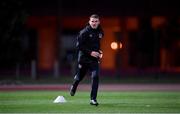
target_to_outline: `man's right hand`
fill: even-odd
[[[91,52],[91,56],[96,57],[94,58],[99,58],[100,55],[99,52],[93,51]]]

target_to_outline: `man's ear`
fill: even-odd
[[[99,19],[99,23],[100,25],[100,21]]]

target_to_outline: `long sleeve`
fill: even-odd
[[[90,55],[92,51],[93,50],[89,50],[87,46],[87,42],[88,43],[86,39],[86,34],[84,33],[80,33],[78,36],[77,40],[78,39],[77,45],[78,49],[78,50],[82,51],[85,55],[86,54]]]

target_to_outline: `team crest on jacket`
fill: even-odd
[[[89,34],[89,37],[93,37],[93,35],[91,34]]]
[[[101,37],[103,36],[100,32],[99,37],[99,38],[103,38]]]

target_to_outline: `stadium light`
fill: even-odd
[[[116,50],[118,49],[118,43],[116,42],[112,42],[111,45],[111,49]]]
[[[122,49],[123,45],[122,46],[122,42],[119,42],[119,48]]]

